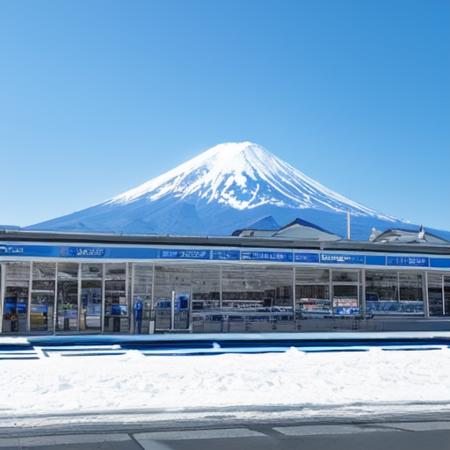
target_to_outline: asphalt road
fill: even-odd
[[[281,423],[264,424],[252,423],[222,427],[193,426],[180,428],[173,424],[169,427],[158,428],[154,426],[135,428],[130,423],[129,428],[121,426],[115,431],[109,427],[87,431],[77,427],[70,427],[51,430],[27,429],[13,430],[0,436],[0,449],[46,449],[79,450],[84,449],[133,450],[204,450],[208,449],[221,450],[292,450],[296,449],[315,450],[391,450],[450,450],[450,421],[446,420],[402,421],[385,421],[370,423]]]

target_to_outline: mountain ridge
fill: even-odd
[[[312,222],[341,236],[345,235],[347,210],[352,215],[352,238],[367,239],[372,227],[383,229],[399,226],[410,229],[417,227],[391,216],[376,211],[333,191],[277,157],[260,145],[245,140],[245,142],[218,144],[188,161],[138,186],[97,205],[57,218],[27,227],[28,229],[52,231],[80,231],[140,234],[217,235],[229,235],[238,228],[245,228],[269,216],[278,224],[284,225],[298,217]]]

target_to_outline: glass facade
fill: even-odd
[[[292,307],[293,279],[293,268],[238,265],[222,266],[222,307],[227,308],[238,308],[242,309],[259,308]]]
[[[127,296],[127,265],[124,263],[113,263],[104,265],[104,316],[104,326],[103,331],[108,333],[111,332],[129,332],[129,308]]]
[[[312,319],[336,320],[340,318],[364,319],[390,317],[450,317],[450,273],[437,270],[359,269],[263,263],[211,262],[121,262],[89,263],[85,258],[82,262],[10,261],[0,263],[1,324],[3,333],[148,333],[167,330],[196,330],[195,325],[207,321],[213,323],[208,331],[249,331],[280,330],[288,322],[303,322]]]
[[[30,263],[22,262],[9,262],[2,265],[2,280],[4,284],[3,288],[3,310],[2,331],[8,333],[22,333],[27,332],[29,328],[28,321],[28,306],[30,283]]]
[[[330,275],[331,273],[329,269],[313,268],[295,268],[295,299],[296,311],[304,318],[326,317],[332,315],[331,299],[330,294]]]
[[[424,281],[423,274],[415,271],[376,271],[368,270],[366,273],[366,306],[368,314],[379,315],[396,315],[400,314],[411,315],[424,315]]]
[[[448,315],[449,311],[446,315],[446,311],[444,309],[444,284],[443,286],[444,276],[441,274],[437,274],[429,273],[428,276],[428,292],[429,312],[430,316],[441,316]]]

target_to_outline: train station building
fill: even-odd
[[[237,235],[224,237],[136,236],[34,232],[16,230],[0,231],[0,334],[7,335],[70,333],[75,334],[96,333],[221,332],[313,331],[354,330],[376,331],[427,330],[450,330],[450,244],[438,239],[430,242],[403,242],[385,238],[371,241],[357,241],[337,239],[299,239],[291,235],[292,225],[282,237],[271,235],[261,236],[240,231]]]

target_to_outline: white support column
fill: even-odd
[[[134,297],[135,275],[135,263],[130,263],[131,265],[131,278],[130,283],[131,281],[130,296],[131,297],[130,304],[129,315],[130,319],[130,323],[129,332],[133,335],[135,331],[134,304]],[[143,310],[142,313],[143,315]]]
[[[79,266],[77,284],[77,331],[80,332],[81,312],[81,287],[82,267],[82,263],[80,263]]]
[[[219,308],[222,309],[223,303],[223,290],[222,286],[223,276],[223,267],[221,263],[219,266]]]
[[[293,306],[293,318],[295,324],[296,314],[296,268],[294,265],[293,270],[293,275],[292,288]]]
[[[2,333],[3,329],[3,313],[5,293],[6,271],[6,264],[0,264],[0,334]]]
[[[154,304],[155,288],[155,263],[153,263],[152,266],[152,277],[151,298],[151,308],[149,322],[149,334],[154,334],[156,327],[156,313],[154,309],[155,308]]]
[[[428,272],[424,270],[424,276],[422,282],[422,287],[424,298],[424,314],[425,318],[429,318],[430,317],[429,310],[429,305],[428,284]]]
[[[29,266],[30,270],[29,281],[28,302],[27,309],[27,332],[31,332],[31,300],[32,294],[31,296],[32,291],[32,287],[33,269],[33,261],[31,261]]]
[[[152,279],[152,286],[151,297],[152,313],[154,312],[155,304],[155,299],[154,301],[155,293],[155,265],[153,262],[152,268],[153,266]]]
[[[442,275],[441,281],[442,291],[442,306],[443,316],[447,315],[446,314],[445,299],[445,277],[443,273]]]
[[[334,319],[334,293],[332,277],[333,275],[333,269],[330,268],[329,271],[329,293],[331,308],[331,315]]]
[[[53,311],[52,326],[52,333],[54,334],[56,333],[57,317],[58,297],[58,263],[55,263],[55,280],[54,301]]]
[[[366,270],[362,269],[360,273],[361,278],[360,282],[361,290],[361,298],[360,300],[361,304],[361,308],[363,312],[363,317],[365,320],[366,316]]]
[[[171,327],[170,327],[172,331],[175,329],[175,300],[176,294],[175,290],[173,290],[171,296]]]
[[[102,267],[102,306],[101,311],[102,309],[101,316],[101,332],[103,335],[104,331],[105,313],[106,313],[105,308],[105,303],[106,305],[105,298],[105,274],[106,266],[103,262]]]
[[[131,307],[130,292],[129,267],[130,263],[126,262],[125,265],[125,298],[127,303],[128,321],[128,333],[130,332],[131,326]],[[122,321],[121,317],[120,319],[119,318],[120,322]],[[120,324],[120,331],[121,329],[121,322]]]

